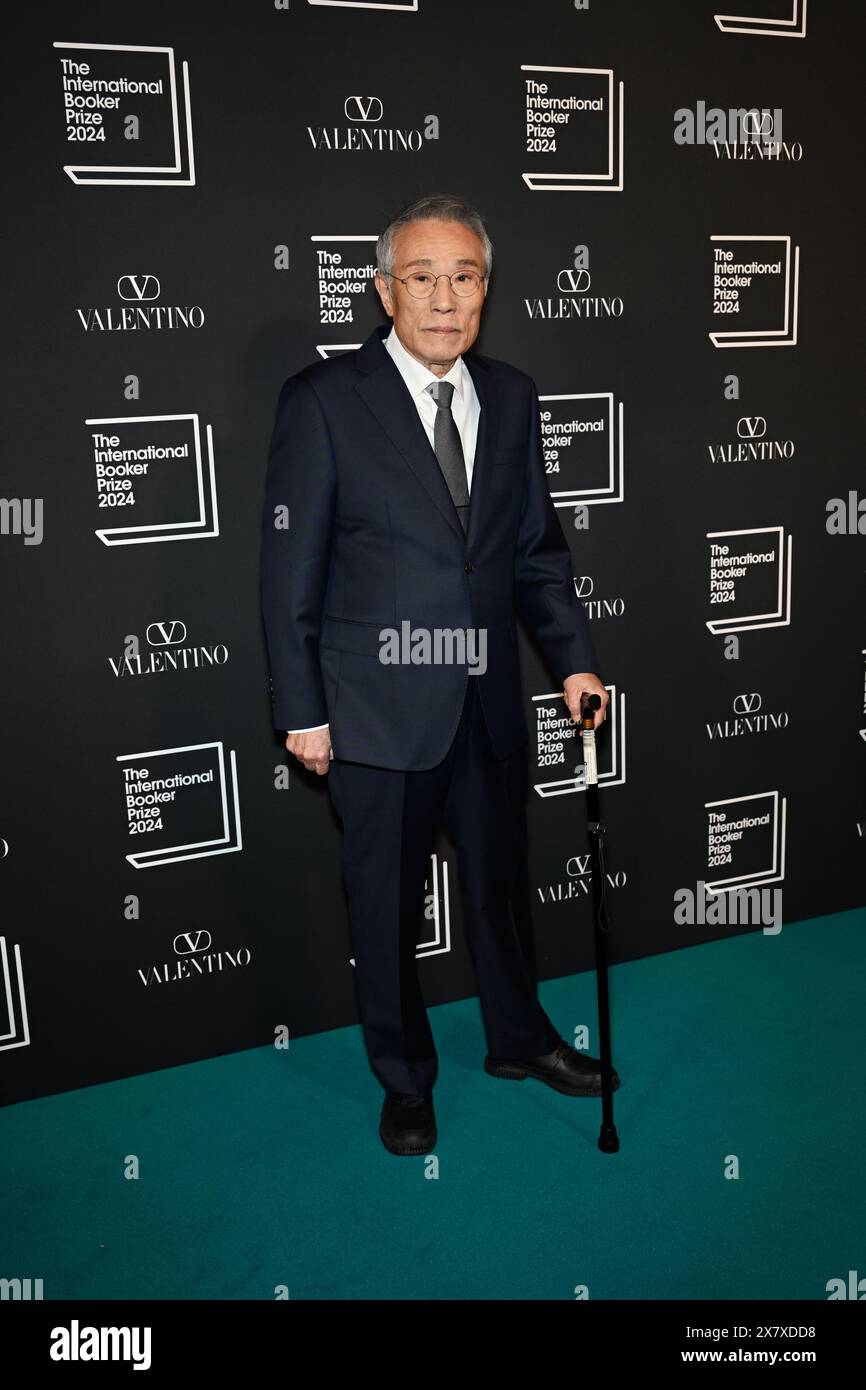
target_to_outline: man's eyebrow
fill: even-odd
[[[431,258],[418,258],[405,263],[404,268],[408,269],[413,266],[430,266],[434,263]],[[467,258],[458,258],[456,264],[459,266],[471,266],[478,269],[478,262],[473,258],[465,257]]]

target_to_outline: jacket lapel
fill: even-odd
[[[382,342],[391,327],[387,325],[378,325],[357,352],[356,363],[364,375],[355,388],[414,473],[445,520],[462,540],[471,541],[477,533],[481,500],[489,490],[486,486],[486,469],[495,444],[498,418],[494,409],[495,393],[487,363],[470,351],[463,355],[481,405],[473,468],[468,534],[465,538],[448,487],[413,400],[396,365]]]

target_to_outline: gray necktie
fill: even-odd
[[[436,402],[437,410],[434,426],[434,450],[465,533],[468,526],[469,503],[470,499],[465,461],[459,432],[450,407],[455,386],[450,382],[441,381],[429,384],[426,388]]]

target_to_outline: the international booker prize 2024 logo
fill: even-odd
[[[339,341],[317,344],[316,349],[323,359],[360,346],[359,311],[365,314],[371,301],[370,287],[376,270],[375,255],[376,234],[363,233],[334,235],[316,232],[309,238],[315,254],[314,271],[320,325],[342,325],[343,336]],[[349,338],[344,335],[354,329]]]
[[[704,804],[706,815],[706,890],[712,894],[783,881],[785,874],[786,821],[786,799],[776,790],[709,801]]]
[[[540,417],[544,463],[554,507],[565,509],[595,504],[618,503],[624,501],[624,407],[622,402],[616,405],[612,392],[547,394],[540,397]]]
[[[715,636],[791,625],[792,561],[792,538],[781,525],[709,532],[708,537],[709,603],[714,609],[714,616],[706,620],[706,626]]]
[[[759,236],[740,234],[711,236],[712,276],[712,316],[721,322],[707,334],[716,348],[747,348],[792,346],[797,345],[799,293],[799,246],[793,247],[790,235]]]
[[[219,529],[212,426],[206,425],[206,457],[203,451],[199,418],[197,413],[166,415],[88,418],[85,422],[90,434],[95,509],[103,521],[112,520],[116,524],[95,526],[95,535],[108,547],[217,537]]]
[[[586,790],[579,727],[570,716],[563,693],[552,692],[531,697],[531,736],[535,743],[533,782],[536,793],[544,799]],[[599,785],[622,786],[626,779],[626,695],[616,684],[606,685],[610,700],[605,725],[605,734],[597,751]]]
[[[56,41],[53,46],[58,55],[63,116],[63,170],[76,185],[188,187],[195,183],[195,174],[188,64],[183,62],[180,92],[176,76],[174,51],[171,47]]]
[[[125,857],[136,868],[152,867],[240,851],[242,844],[235,750],[229,750],[230,770],[228,774],[222,741],[204,743],[150,750],[116,756],[122,772],[122,795],[128,837],[136,836],[137,848]]]
[[[624,185],[624,84],[615,82],[613,69],[521,64],[522,102],[525,127],[524,145],[528,167],[521,176],[531,191],[620,192]]]

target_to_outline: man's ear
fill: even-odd
[[[389,317],[393,317],[393,306],[391,299],[390,288],[385,278],[377,270],[374,277],[374,283],[384,308]]]

